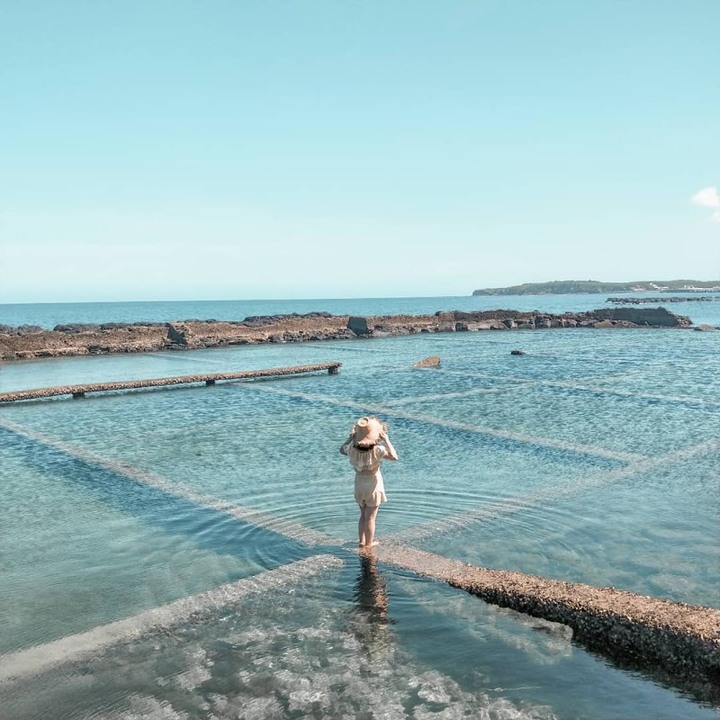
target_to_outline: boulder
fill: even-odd
[[[16,334],[20,336],[30,335],[34,335],[39,334],[44,332],[44,329],[42,327],[35,325],[20,325],[16,330]]]
[[[185,326],[168,323],[167,328],[167,338],[170,343],[175,346],[186,346],[189,344],[188,339],[189,331]]]
[[[90,332],[97,332],[100,328],[100,326],[96,324],[78,323],[73,323],[69,324],[65,324],[57,325],[53,328],[55,332],[61,332],[63,333],[74,334]],[[39,331],[43,331],[40,327]]]
[[[441,362],[439,356],[429,356],[415,363],[412,367],[416,368],[439,367]]]
[[[358,337],[367,337],[371,335],[371,331],[368,326],[366,317],[350,316],[348,320],[347,327],[350,330]]]
[[[620,308],[592,310],[589,314],[599,320],[615,320],[628,322],[639,326],[668,327],[689,327],[692,323],[688,317],[676,315],[663,307],[651,308],[638,308],[634,307],[626,308]]]
[[[438,323],[437,330],[440,332],[451,332],[455,331],[455,321],[454,314],[449,312],[440,312],[435,314],[438,319]]]

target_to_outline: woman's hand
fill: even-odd
[[[392,444],[386,431],[382,431],[379,435],[379,441],[383,441],[388,452],[387,459],[392,460],[397,460],[398,458],[396,451]]]

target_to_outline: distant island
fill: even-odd
[[[617,282],[606,282],[591,280],[568,280],[540,283],[525,283],[518,285],[500,288],[490,288],[473,290],[472,296],[529,295],[574,294],[587,294],[649,292],[697,292],[720,291],[720,281],[677,280],[661,281],[637,281],[621,283]]]

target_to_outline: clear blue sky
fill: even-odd
[[[476,288],[555,279],[718,279],[720,275],[720,4],[717,0],[142,0],[4,0],[0,5],[0,302],[466,295]]]

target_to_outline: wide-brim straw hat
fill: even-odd
[[[373,445],[377,443],[381,435],[386,429],[386,425],[377,418],[366,416],[358,419],[354,426],[355,442],[356,445]]]

